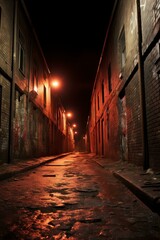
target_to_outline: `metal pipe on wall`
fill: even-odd
[[[8,163],[10,163],[13,159],[13,136],[14,138],[13,131],[13,122],[15,107],[15,73],[16,57],[17,59],[16,52],[16,47],[17,29],[17,20],[18,4],[18,0],[16,0],[14,1],[13,14],[13,29],[12,46],[12,77],[11,84],[10,101],[10,111],[9,128],[9,144],[8,159]]]
[[[140,0],[136,0],[137,16],[137,21],[138,39],[138,67],[139,81],[140,99],[141,115],[142,133],[142,143],[143,161],[143,166],[144,170],[148,168],[149,168],[149,163],[148,144],[148,139],[147,128],[146,109],[145,87],[144,78],[144,62],[142,52],[142,32],[141,17],[141,13]]]

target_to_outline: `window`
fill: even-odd
[[[21,44],[19,44],[19,68],[24,74],[24,52],[23,48]]]
[[[99,111],[99,93],[97,96],[97,107]]]
[[[111,77],[111,64],[109,64],[108,69],[108,86],[109,94],[112,90]]]
[[[102,93],[102,103],[104,103],[104,81],[103,79],[101,87]]]
[[[119,40],[120,52],[120,57],[121,67],[122,69],[125,65],[126,59],[126,45],[125,38],[125,34],[124,27],[121,32]]]
[[[44,85],[44,109],[46,106],[46,87]]]
[[[0,127],[1,127],[2,113],[2,86],[0,84]]]
[[[0,6],[0,28],[1,26],[1,22],[2,14],[2,10]]]
[[[19,69],[24,75],[24,62],[25,58],[24,47],[24,38],[20,30],[19,31]]]

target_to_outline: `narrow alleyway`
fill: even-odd
[[[160,216],[154,213],[133,194],[118,180],[114,177],[110,168],[107,170],[101,167],[91,155],[82,153],[74,153],[63,158],[55,160],[35,169],[7,180],[1,181],[0,206],[0,239],[3,240],[99,240],[116,240],[120,239],[149,240],[156,240],[160,239]]]

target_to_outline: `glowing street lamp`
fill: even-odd
[[[53,83],[51,83],[53,88],[55,89],[59,89],[60,85],[60,81],[56,79],[51,82]]]
[[[51,96],[53,100],[52,101],[56,103],[54,103],[55,105],[54,109],[55,107],[56,122],[57,127],[58,129],[59,121],[59,113],[58,115],[59,108],[58,110],[59,106],[59,92],[61,85],[61,83],[59,79],[57,78],[51,78],[51,83],[50,81],[51,85]]]
[[[65,115],[69,118],[73,117],[72,116],[72,113],[70,112],[69,112]]]

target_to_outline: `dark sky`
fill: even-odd
[[[77,1],[61,1],[47,0],[43,1],[37,0],[25,0],[30,16],[41,45],[42,49],[50,70],[52,74],[61,77],[63,86],[60,92],[62,103],[66,110],[70,110],[74,112],[73,122],[76,122],[79,126],[79,133],[85,133],[85,129],[90,108],[90,100],[93,86],[98,65],[103,45],[114,0],[107,1],[83,1],[85,0]]]

